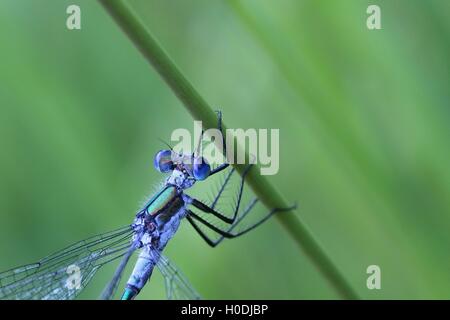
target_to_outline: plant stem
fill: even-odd
[[[155,69],[184,105],[195,119],[201,120],[205,129],[216,127],[217,122],[216,114],[185,77],[165,52],[150,32],[130,8],[121,0],[99,0],[148,61],[152,64]],[[342,297],[348,299],[358,299],[357,295],[305,225],[299,220],[295,214],[283,213],[275,216],[292,238],[313,262],[319,271],[323,274]],[[246,177],[246,181],[260,200],[269,208],[285,208],[289,206],[283,198],[264,176],[260,176],[258,168],[254,165]],[[243,166],[234,166],[242,174]]]

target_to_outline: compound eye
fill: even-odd
[[[193,166],[193,175],[196,180],[204,180],[209,176],[210,172],[211,171],[210,166],[207,162],[203,157],[199,157],[194,159]]]
[[[170,150],[160,150],[155,156],[154,161],[154,165],[155,169],[159,171],[159,172],[166,173],[174,169],[174,164],[172,160],[172,151]]]

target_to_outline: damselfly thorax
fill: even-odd
[[[182,198],[182,191],[177,189],[174,185],[166,185],[147,203],[142,213],[145,218],[149,221],[153,222],[158,229],[163,228],[166,223],[181,209],[184,207],[184,202]]]
[[[137,214],[133,224],[134,229],[137,237],[141,237],[139,246],[147,245],[147,243],[151,243],[156,249],[163,249],[167,242],[176,232],[181,221],[185,216],[186,209],[185,208],[186,203],[183,197],[183,190],[174,185],[169,184],[165,184],[161,190],[154,195],[145,205],[143,209]]]
[[[142,248],[131,275],[130,276],[121,299],[127,300],[132,299],[139,293],[150,277],[156,264],[158,263],[160,255],[170,239],[174,236],[179,226],[181,221],[185,216],[186,210],[182,190],[173,185],[166,184],[156,195],[149,200],[142,211],[138,213],[133,224],[135,232],[135,238],[138,242],[137,247]]]

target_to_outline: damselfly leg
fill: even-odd
[[[190,198],[190,202],[192,207],[187,213],[187,220],[199,234],[210,246],[215,247],[225,238],[234,238],[244,234],[260,225],[274,214],[280,212],[292,210],[295,206],[284,208],[274,208],[264,214],[257,217],[253,220],[249,219],[249,214],[260,200],[255,197],[247,200],[247,206],[242,210],[241,205],[243,198],[246,177],[252,167],[251,163],[245,167],[241,177],[237,174],[235,169],[230,167],[227,161],[212,170],[210,175],[229,170],[225,176],[212,200],[208,203],[195,198]],[[219,202],[223,199],[229,200],[226,193],[229,186],[233,184],[232,179],[238,182],[233,195],[232,207],[227,210],[220,208]],[[222,134],[223,155],[227,154],[225,135],[222,129],[222,119],[221,112],[218,110],[218,129]]]
[[[231,169],[210,206],[196,199],[192,199],[192,204],[194,208],[199,210],[188,210],[187,220],[208,245],[215,247],[226,238],[233,238],[238,237],[254,229],[270,218],[274,214],[280,212],[289,211],[295,208],[295,205],[287,208],[274,208],[253,220],[247,220],[249,214],[255,207],[259,200],[258,198],[252,198],[243,210],[241,208],[242,197],[245,183],[245,179],[248,169],[245,170],[240,183],[233,210],[230,216],[216,210],[217,203],[224,194],[225,189],[230,180],[231,175],[235,174],[235,170]],[[212,230],[212,234],[207,232],[207,229]]]

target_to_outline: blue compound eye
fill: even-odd
[[[199,157],[194,159],[193,168],[193,175],[196,180],[204,180],[209,176],[210,172],[210,166],[207,162],[203,157]]]
[[[165,173],[170,171],[173,170],[174,165],[172,159],[172,151],[170,150],[160,150],[156,155],[154,159],[154,168],[160,172]]]

